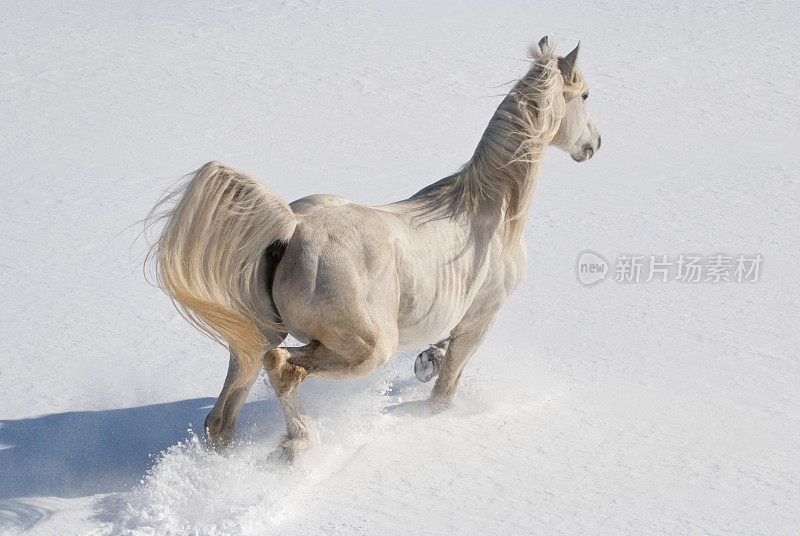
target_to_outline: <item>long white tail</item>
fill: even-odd
[[[146,228],[164,220],[164,226],[148,255],[148,262],[153,264],[157,283],[170,297],[183,316],[196,328],[236,352],[248,378],[258,370],[264,352],[269,343],[266,333],[281,331],[269,297],[264,267],[267,247],[275,243],[288,242],[296,227],[296,220],[289,206],[257,179],[228,168],[217,162],[210,162],[197,171],[190,180],[162,198],[147,219]]]

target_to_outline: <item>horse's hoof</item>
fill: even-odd
[[[205,445],[209,450],[218,451],[224,450],[227,445],[221,441],[222,424],[223,424],[222,418],[212,412],[206,417],[204,424]]]
[[[428,407],[431,415],[435,415],[447,410],[452,406],[453,397],[447,396],[440,396],[433,393],[428,401]]]
[[[415,377],[422,382],[427,382],[439,374],[445,356],[445,352],[437,346],[431,345],[429,348],[419,354],[416,359],[414,366]]]
[[[290,464],[294,462],[298,454],[309,449],[318,443],[316,437],[313,433],[309,432],[292,437],[287,436],[281,443],[279,447],[279,457],[280,461]]]

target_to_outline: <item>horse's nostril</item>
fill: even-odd
[[[602,136],[598,135],[597,143],[597,147],[598,151],[601,146],[601,137]]]

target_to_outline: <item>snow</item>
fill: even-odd
[[[0,156],[4,165],[0,203],[0,330],[4,343],[0,373],[0,534],[585,534],[793,534],[800,523],[798,308],[798,114],[800,13],[791,2],[559,2],[545,8],[529,2],[375,3],[312,0],[262,4],[80,2],[61,5],[36,0],[4,2],[0,26]],[[226,456],[205,452],[195,436],[222,383],[228,361],[224,350],[194,332],[142,277],[138,223],[172,179],[214,158],[259,177],[287,201],[315,192],[335,193],[371,205],[402,199],[464,163],[511,79],[525,72],[524,48],[547,33],[565,53],[581,39],[580,65],[590,86],[589,110],[602,132],[603,148],[583,165],[554,150],[549,152],[527,224],[528,277],[506,306],[494,331],[467,367],[453,409],[431,417],[421,405],[431,386],[414,380],[414,352],[399,354],[384,368],[359,381],[309,381],[300,391],[320,433],[321,444],[288,468],[271,457],[285,424],[271,390],[259,381],[240,417],[238,441]],[[619,254],[757,254],[765,258],[758,283],[601,283],[585,288],[575,277],[576,259],[588,249],[612,261]]]

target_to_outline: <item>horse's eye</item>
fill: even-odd
[[[584,100],[588,99],[589,94],[588,91],[582,94],[582,99]]]

